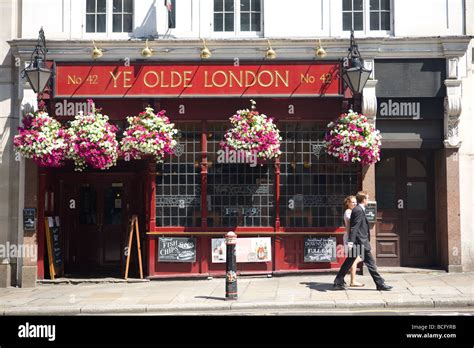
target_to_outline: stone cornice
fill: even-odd
[[[461,57],[465,54],[472,36],[446,36],[442,37],[363,38],[357,39],[363,58],[372,59],[423,58],[445,58]],[[195,39],[161,39],[149,42],[149,46],[154,49],[154,56],[148,59],[141,58],[140,52],[145,46],[144,40],[96,40],[96,46],[104,50],[104,55],[99,61],[117,61],[127,57],[133,61],[141,60],[146,61],[200,61],[199,53],[203,45],[201,40]],[[237,58],[245,60],[263,60],[268,45],[266,37],[257,39],[206,39],[206,43],[213,55],[209,62]],[[277,58],[274,62],[281,60],[316,60],[314,53],[317,45],[317,39],[299,38],[268,38],[277,54]],[[92,40],[47,40],[48,58],[57,61],[91,61]],[[337,60],[346,56],[350,40],[339,38],[321,39],[322,45],[328,54],[324,60]],[[9,41],[14,56],[26,60],[30,59],[31,52],[36,43],[36,39],[17,39]]]

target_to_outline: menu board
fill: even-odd
[[[159,237],[158,254],[158,262],[196,262],[196,238]]]
[[[377,203],[374,201],[369,201],[365,209],[365,213],[369,223],[374,223],[376,222],[377,212]]]
[[[304,240],[304,262],[332,262],[336,261],[336,237],[306,237]]]
[[[36,208],[24,208],[23,211],[23,226],[24,230],[35,230],[36,228]]]
[[[264,237],[262,238],[238,238],[236,246],[236,259],[237,263],[262,262],[271,262],[271,237]],[[212,262],[215,263],[226,263],[226,247],[224,238],[211,238]]]

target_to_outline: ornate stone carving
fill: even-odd
[[[375,122],[377,111],[377,106],[376,89],[375,87],[378,81],[376,80],[368,80],[366,85],[363,91],[362,106],[362,112],[368,119],[371,123],[375,124]]]
[[[456,79],[457,80],[446,80],[445,84],[447,88],[447,95],[444,101],[444,144],[446,148],[459,148],[461,145],[461,139],[459,133],[459,125],[462,109],[461,90],[460,92],[461,81]]]

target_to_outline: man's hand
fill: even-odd
[[[348,242],[348,248],[351,249],[352,249],[353,245],[353,242]]]

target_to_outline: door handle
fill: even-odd
[[[98,213],[98,232],[101,232],[103,223],[103,218],[101,213]]]

